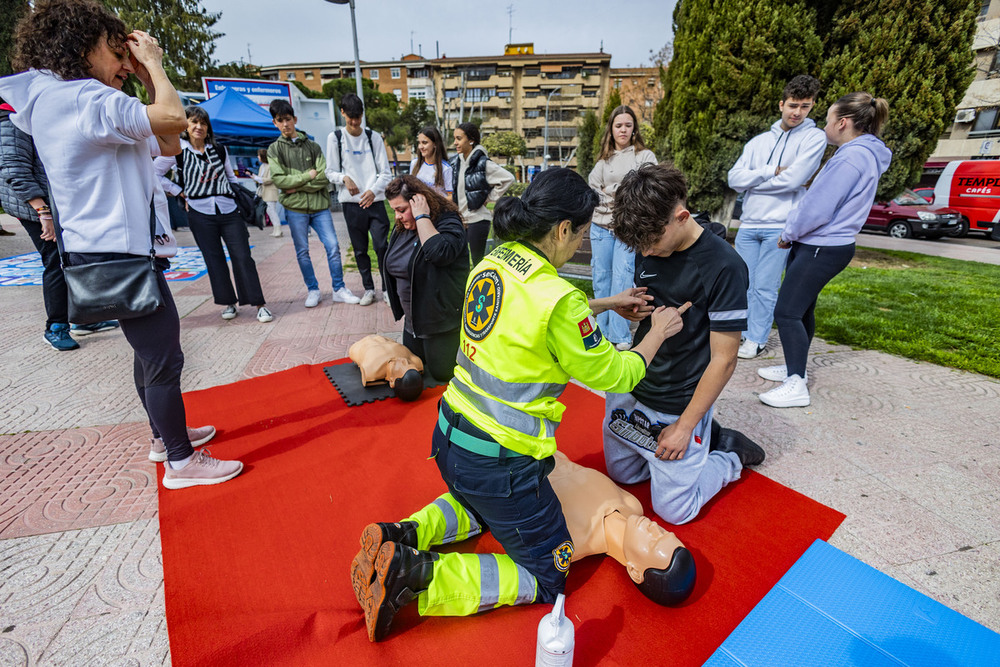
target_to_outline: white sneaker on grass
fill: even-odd
[[[333,292],[332,299],[333,302],[340,302],[350,304],[358,304],[361,300],[356,296],[345,286]]]
[[[789,407],[804,407],[810,405],[810,397],[805,379],[797,375],[791,375],[785,379],[781,385],[758,396],[761,402],[772,407],[782,408]]]
[[[316,307],[319,303],[321,298],[321,294],[319,290],[309,290],[305,302],[305,308],[311,308]]]
[[[375,294],[374,290],[366,290],[360,299],[359,305],[363,306],[367,306],[372,304],[375,300]]]

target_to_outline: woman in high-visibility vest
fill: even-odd
[[[597,390],[628,392],[638,383],[663,340],[680,330],[685,308],[650,308],[642,291],[634,288],[609,298],[592,300],[555,273],[577,250],[590,223],[598,198],[583,179],[570,169],[553,168],[538,175],[521,198],[505,197],[496,206],[494,226],[497,237],[505,241],[474,267],[466,290],[460,349],[454,375],[441,401],[431,449],[449,491],[400,523],[372,523],[363,530],[361,550],[352,565],[352,581],[372,642],[384,638],[397,611],[415,598],[421,615],[467,615],[504,605],[552,602],[563,589],[574,547],[559,502],[546,477],[554,468],[555,432],[565,407],[557,400],[571,377]],[[635,349],[619,352],[602,336],[593,315],[608,308],[636,320],[651,314],[652,330]],[[428,549],[474,536],[490,529],[507,554],[439,554]]]

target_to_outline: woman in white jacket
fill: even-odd
[[[459,206],[460,214],[466,227],[471,257],[471,266],[475,266],[483,258],[491,226],[493,213],[486,204],[498,201],[514,182],[514,177],[510,172],[492,161],[480,143],[480,131],[474,123],[464,122],[454,129],[454,146],[457,153],[452,162],[453,184],[452,200]]]
[[[623,105],[613,110],[601,140],[601,153],[589,176],[589,185],[600,196],[600,202],[595,211],[590,232],[592,281],[595,298],[603,298],[620,293],[634,284],[634,252],[615,238],[610,227],[614,194],[625,175],[643,164],[657,162],[655,155],[644,146],[636,116],[630,107]],[[620,349],[631,348],[631,334],[628,321],[609,310],[597,315],[598,324],[605,337]]]

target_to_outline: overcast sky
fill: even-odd
[[[409,51],[412,30],[413,51],[433,59],[437,48],[449,57],[500,55],[508,39],[508,6],[513,6],[512,42],[534,42],[536,53],[598,52],[603,39],[604,52],[612,54],[612,67],[642,66],[650,62],[649,50],[658,51],[671,36],[671,19],[675,0],[495,0],[356,0],[360,58],[369,61],[397,59]],[[302,62],[353,60],[349,5],[336,5],[324,0],[202,0],[202,4],[209,12],[223,12],[215,28],[226,35],[218,40],[215,57],[222,62],[248,60],[248,47],[253,64],[268,65]]]

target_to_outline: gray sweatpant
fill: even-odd
[[[607,393],[603,433],[604,453],[609,476],[620,484],[632,484],[650,480],[653,510],[666,521],[677,526],[693,520],[708,501],[725,485],[739,479],[742,467],[736,453],[711,451],[711,425],[714,409],[709,410],[693,431],[690,443],[683,457],[678,460],[660,460],[655,457],[657,425],[663,427],[676,421],[679,416],[659,412],[639,402],[629,393]]]

